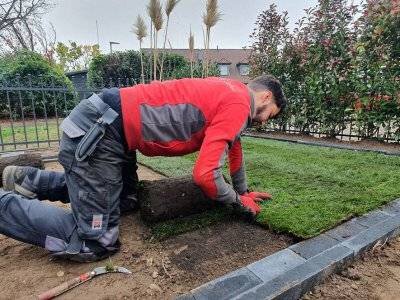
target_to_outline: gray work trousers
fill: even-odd
[[[118,239],[120,214],[121,210],[130,210],[136,205],[128,195],[136,192],[136,186],[138,179],[136,173],[136,158],[135,153],[129,155],[125,150],[123,138],[112,124],[106,127],[105,134],[89,157],[82,161],[78,161],[75,157],[75,151],[82,137],[69,138],[64,132],[61,140],[59,158],[60,164],[64,167],[65,173],[38,170],[30,172],[38,172],[31,177],[39,176],[36,193],[39,199],[27,199],[17,194],[0,190],[0,233],[7,235],[18,240],[43,247],[50,251],[53,255],[80,261],[90,261],[103,258],[119,249]],[[86,120],[97,120],[100,116],[95,111],[88,100],[83,100],[71,113],[76,117],[82,114]],[[58,200],[71,203],[71,210],[63,209],[41,201],[41,199]]]

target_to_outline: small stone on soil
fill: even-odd
[[[153,258],[147,258],[146,261],[146,266],[151,267],[153,264]]]
[[[150,289],[154,291],[159,292],[160,292],[161,294],[162,290],[159,285],[152,283],[154,284],[150,284],[149,287]]]
[[[57,273],[57,277],[63,277],[64,276],[64,272],[62,271],[58,271]]]
[[[341,272],[341,276],[342,276],[349,279],[354,280],[360,280],[361,278],[361,277],[356,271],[352,269],[347,269],[349,270],[345,270]]]
[[[186,245],[184,246],[179,248],[175,250],[174,249],[174,254],[177,255],[178,255],[182,252],[188,249],[188,245]]]

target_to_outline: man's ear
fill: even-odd
[[[272,96],[273,96],[271,91],[267,90],[266,89],[263,93],[262,98],[264,103],[266,104],[272,101]]]

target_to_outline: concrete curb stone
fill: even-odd
[[[232,299],[236,295],[240,294],[254,287],[263,283],[264,282],[246,267],[244,267],[228,274],[222,277],[216,279],[204,285],[192,290],[192,294],[196,300],[204,299],[215,300]]]
[[[381,208],[363,216],[354,218],[316,237],[296,244],[203,285],[178,298],[181,299],[297,299],[310,290],[328,276],[343,269],[351,263],[360,255],[378,243],[382,243],[400,234],[400,198]]]
[[[325,234],[321,234],[315,237],[298,243],[289,247],[293,251],[300,255],[302,258],[308,259],[326,250],[331,248],[340,243],[341,242]]]

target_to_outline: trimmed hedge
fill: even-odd
[[[399,33],[400,23],[400,4],[393,0],[370,1],[361,5],[354,5],[347,0],[319,0],[317,6],[306,10],[306,15],[298,23],[294,31],[289,31],[287,13],[279,13],[276,5],[272,5],[259,15],[252,37],[251,75],[255,76],[265,73],[271,73],[282,81],[289,103],[288,109],[277,124],[282,125],[290,121],[301,133],[309,133],[316,126],[325,134],[332,137],[337,136],[345,127],[346,122],[353,120],[358,135],[368,138],[376,137],[379,130],[383,135],[400,141],[400,37]]]
[[[89,67],[88,78],[89,86],[94,87],[129,86],[141,82],[141,67],[140,52],[131,50],[123,52],[115,52],[111,54],[103,54],[98,56],[93,59]],[[191,77],[190,63],[182,55],[167,53],[164,62],[164,80]],[[152,79],[150,75],[153,67],[149,54],[143,53],[145,81],[149,83]],[[201,66],[197,63],[194,67],[194,77],[201,77]],[[217,67],[214,64],[211,68],[210,76],[218,76],[219,72]]]
[[[22,51],[15,54],[10,54],[0,57],[0,85],[8,87],[38,88],[43,90],[33,92],[28,90],[14,91],[9,91],[7,95],[6,91],[0,91],[0,97],[2,100],[0,103],[0,111],[3,116],[9,117],[11,111],[12,117],[20,117],[23,113],[25,117],[29,118],[34,116],[39,117],[62,115],[75,106],[73,90],[73,86],[70,80],[66,77],[61,68],[51,63],[38,53],[27,51]],[[65,91],[49,91],[48,88],[61,88]]]

